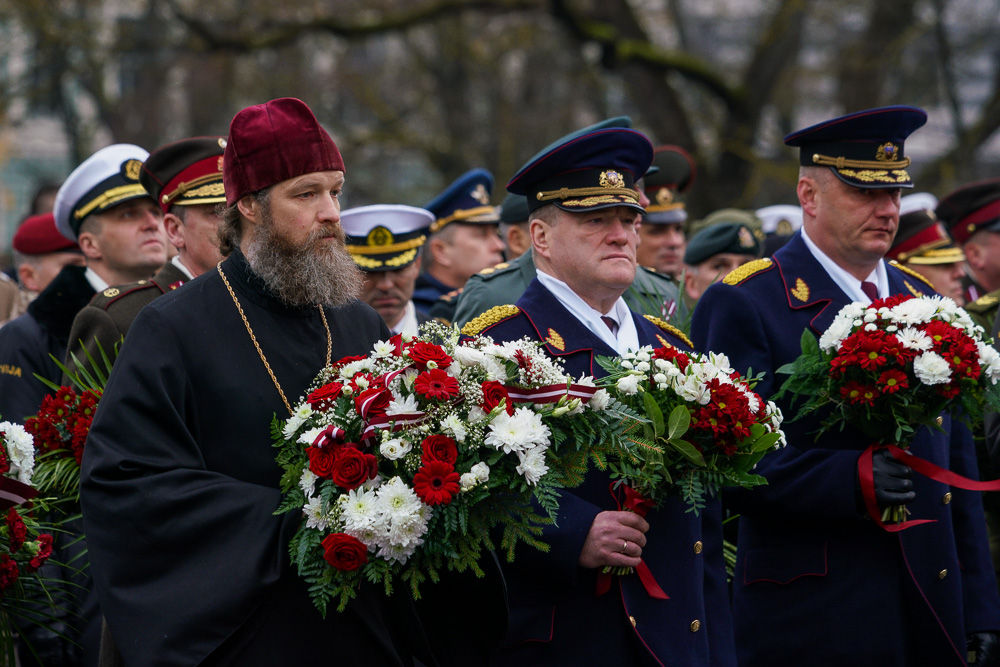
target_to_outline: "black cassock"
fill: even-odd
[[[287,411],[218,272],[213,270],[146,306],[130,329],[93,422],[84,457],[81,493],[92,571],[101,607],[127,665],[202,664],[278,665],[309,658],[332,664],[407,665],[415,658],[428,664],[449,663],[448,654],[465,655],[472,663],[487,659],[506,622],[502,585],[492,577],[474,582],[482,595],[457,597],[438,589],[433,599],[454,601],[452,609],[416,608],[404,588],[387,599],[379,586],[363,588],[343,614],[331,607],[324,621],[311,603],[304,584],[290,564],[287,546],[302,516],[295,512],[273,516],[280,499],[280,474],[270,436],[271,417],[288,418]],[[238,250],[222,265],[262,350],[293,408],[325,362],[327,338],[317,307],[288,308],[266,292]],[[390,337],[384,322],[367,305],[356,303],[326,311],[333,342],[332,358],[369,353],[375,341]],[[462,609],[470,625],[455,622],[454,611]],[[438,634],[435,626],[444,619],[451,625]]]

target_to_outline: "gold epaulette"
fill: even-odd
[[[895,260],[890,260],[889,264],[914,278],[918,279],[923,282],[932,289],[935,289],[933,283],[921,274]]]
[[[472,336],[477,335],[490,326],[520,313],[520,309],[512,305],[502,305],[493,307],[466,323],[460,332],[464,335]]]
[[[1000,300],[996,294],[997,293],[990,293],[982,296],[977,299],[976,300],[965,305],[964,308],[968,311],[980,313],[985,313],[995,307]]]
[[[692,341],[687,337],[685,333],[660,318],[648,314],[643,317],[664,331],[670,333],[690,347],[694,348]]]
[[[768,258],[763,258],[749,262],[738,267],[729,273],[724,277],[722,282],[728,285],[736,285],[755,274],[771,267],[774,262]]]

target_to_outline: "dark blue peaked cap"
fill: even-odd
[[[909,135],[927,122],[927,113],[920,108],[908,106],[890,106],[861,111],[838,117],[789,134],[783,139],[786,145],[800,148],[800,164],[804,166],[828,166],[841,181],[854,187],[867,188],[913,188],[913,183],[906,169],[911,160],[904,156],[904,142]]]
[[[433,213],[436,219],[430,228],[430,232],[437,232],[450,223],[455,222],[470,224],[496,224],[500,221],[498,209],[490,204],[494,180],[490,172],[481,168],[476,168],[465,173],[449,185],[444,191],[423,207]]]
[[[526,195],[531,212],[550,202],[567,211],[582,212],[617,206],[627,206],[643,213],[634,182],[645,174],[652,162],[653,154],[652,144],[644,134],[627,128],[608,128],[588,131],[581,130],[554,144],[534,157],[517,172],[507,185],[509,193]]]

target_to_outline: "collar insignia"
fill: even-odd
[[[560,351],[565,351],[565,342],[561,335],[559,334],[551,328],[549,328],[547,337],[545,339],[548,344]]]
[[[808,286],[801,278],[797,278],[795,287],[789,292],[797,299],[803,302],[809,301],[810,290]]]

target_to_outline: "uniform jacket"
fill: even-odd
[[[980,493],[955,489],[914,474],[916,500],[909,505],[913,518],[937,520],[893,534],[883,531],[862,515],[856,493],[857,458],[870,442],[850,428],[815,439],[816,419],[805,418],[785,425],[788,447],[766,455],[757,468],[769,485],[730,496],[740,514],[738,557],[733,589],[736,641],[741,665],[964,665],[966,632],[1000,629],[1000,604],[988,554]],[[800,355],[800,336],[807,327],[818,337],[849,300],[810,253],[799,233],[771,259],[750,263],[708,289],[695,310],[692,329],[696,347],[726,353],[737,372],[767,373],[756,391],[770,397],[784,380],[774,370]],[[911,444],[913,454],[969,477],[978,478],[970,431],[944,416],[944,433],[922,429]],[[933,293],[927,284],[892,263],[887,268],[891,294]],[[782,406],[787,419],[791,414],[787,401]]]
[[[417,310],[430,313],[432,307],[439,298],[453,289],[453,287],[449,286],[430,275],[426,273],[421,273],[417,278],[414,291],[411,298],[414,303]]]
[[[965,308],[976,323],[984,327],[984,330],[988,332],[993,330],[997,318],[998,308],[1000,305],[1000,289],[983,295],[966,305]]]
[[[515,303],[535,277],[536,271],[531,250],[517,258],[483,270],[469,279],[457,298],[452,321],[460,327],[475,317],[495,306]],[[677,307],[684,307],[678,296],[678,286],[669,277],[639,266],[632,287],[623,295],[626,302],[633,311],[644,314],[651,314],[674,323],[686,320],[686,313],[677,312]]]
[[[85,268],[77,266],[66,266],[28,307],[28,312],[0,328],[0,415],[3,419],[23,423],[26,417],[36,414],[42,400],[50,391],[34,374],[55,382],[60,380],[62,373],[56,361],[64,358],[73,317],[93,296],[94,290],[85,277]]]
[[[161,297],[142,310],[128,332],[98,408],[85,450],[81,476],[81,497],[93,576],[105,619],[127,665],[193,664],[278,665],[291,663],[409,665],[416,654],[428,667],[437,664],[428,652],[420,618],[448,620],[456,642],[479,640],[495,619],[489,597],[477,596],[476,626],[470,628],[439,610],[418,617],[405,588],[386,598],[381,586],[362,585],[357,598],[342,614],[331,608],[324,621],[309,599],[306,586],[289,563],[288,544],[302,516],[295,513],[273,515],[280,501],[280,474],[270,436],[272,417],[288,418],[288,413],[218,272],[214,270]],[[316,307],[290,308],[263,289],[238,249],[222,265],[271,369],[293,407],[324,364],[327,335]],[[369,306],[358,302],[325,311],[333,342],[332,359],[368,353],[376,340],[389,338],[386,326]]]
[[[599,598],[595,593],[597,570],[583,569],[577,564],[584,540],[597,513],[619,508],[609,489],[610,475],[592,468],[583,485],[562,493],[557,525],[546,529],[541,539],[552,547],[547,555],[527,547],[518,550],[514,563],[504,563],[510,606],[510,628],[497,665],[735,665],[723,560],[720,502],[709,502],[699,518],[685,512],[686,506],[680,498],[647,515],[650,526],[643,557],[669,600],[650,598],[635,575],[616,577],[610,591]],[[544,341],[548,354],[564,359],[568,374],[604,376],[596,356],[616,356],[616,352],[579,322],[535,279],[517,303],[519,311],[486,328],[482,333],[502,342],[526,337]],[[683,349],[690,349],[679,338],[632,312],[641,344],[658,347],[668,343]]]
[[[0,327],[26,312],[27,306],[34,294],[22,289],[19,284],[2,272],[0,272]]]
[[[68,368],[75,369],[71,355],[75,355],[81,363],[87,364],[87,353],[100,361],[102,349],[113,361],[115,348],[121,341],[141,309],[159,296],[180,286],[189,278],[172,263],[168,261],[151,279],[123,285],[111,286],[93,297],[89,303],[76,314],[70,334],[65,363]]]

